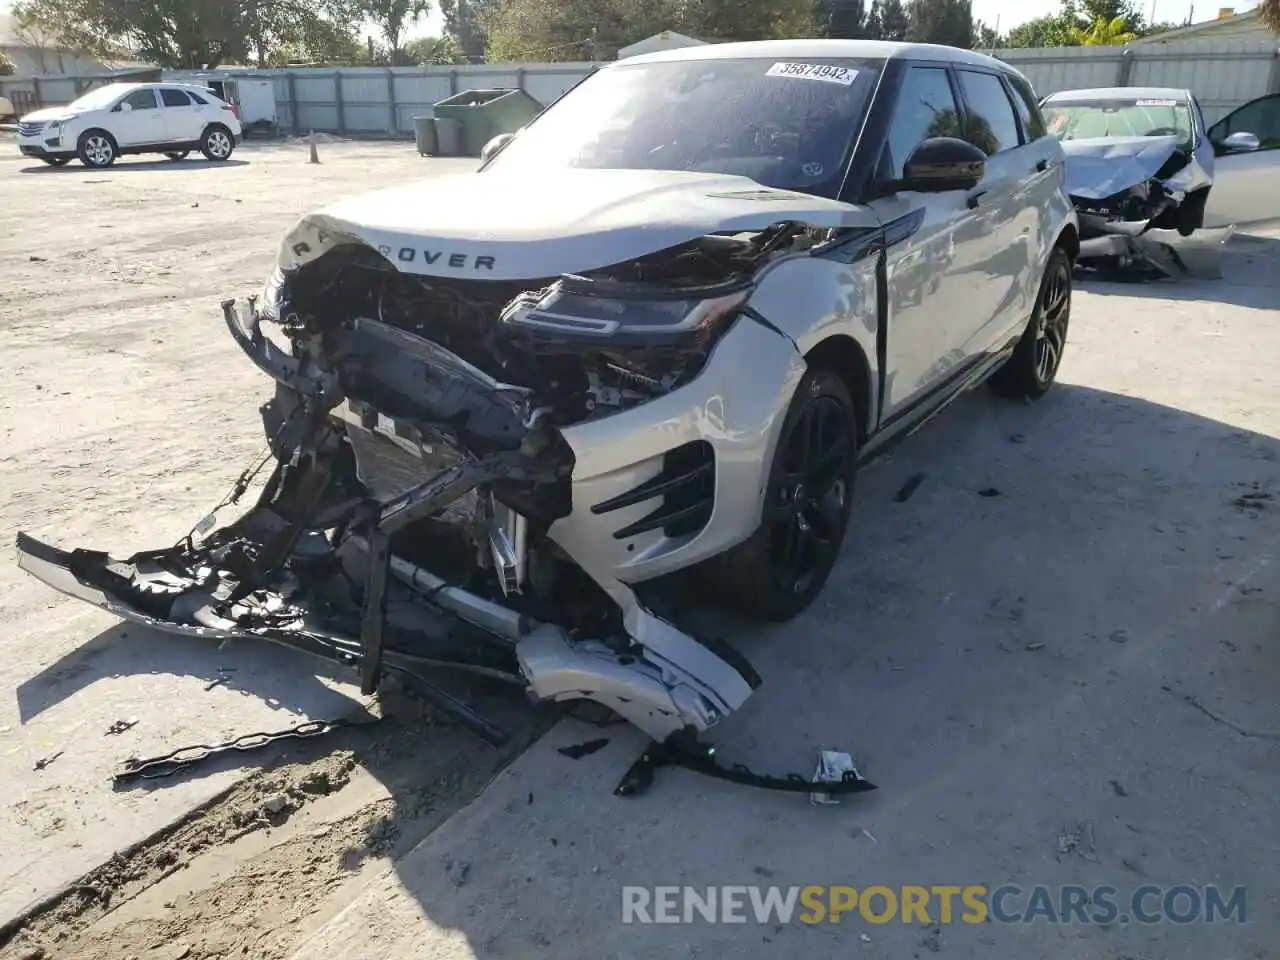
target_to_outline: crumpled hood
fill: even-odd
[[[46,108],[26,113],[19,119],[23,122],[47,123],[57,121],[65,121],[75,116],[77,112],[69,109],[64,106]]]
[[[376,247],[404,273],[493,280],[541,279],[605,267],[685,243],[709,233],[755,231],[783,221],[801,221],[819,228],[874,227],[880,223],[871,209],[764,186],[746,177],[692,172],[570,169],[472,173],[429,177],[418,183],[351,198],[302,218],[287,234],[281,252],[281,266],[287,269],[312,261],[333,247],[354,240]]]
[[[1103,199],[1152,178],[1176,150],[1180,139],[1175,136],[1155,137],[1117,137],[1068,140],[1061,143],[1066,157],[1066,186],[1068,194],[1088,199]]]

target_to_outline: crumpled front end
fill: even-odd
[[[1080,263],[1108,263],[1122,269],[1128,266],[1153,268],[1167,274],[1182,275],[1178,255],[1167,242],[1146,236],[1151,230],[1176,230],[1186,237],[1201,225],[1208,188],[1212,186],[1212,171],[1204,168],[1197,153],[1172,137],[1123,137],[1063,142],[1067,160],[1066,187],[1079,218],[1081,236]]]
[[[465,705],[425,679],[432,671],[457,670],[512,682],[543,702],[588,699],[605,705],[661,742],[679,731],[706,731],[741,706],[760,681],[746,660],[721,642],[695,638],[653,612],[648,587],[748,537],[759,522],[763,471],[776,425],[804,369],[793,342],[745,309],[755,273],[766,261],[826,239],[827,233],[790,222],[736,236],[712,235],[590,274],[519,280],[427,276],[397,270],[394,253],[324,228],[325,250],[299,256],[296,230],[261,301],[223,303],[226,328],[251,360],[275,381],[275,395],[261,408],[272,471],[254,507],[224,527],[210,515],[176,546],[119,560],[95,551],[64,551],[20,535],[19,565],[58,590],[161,630],[215,638],[258,638],[299,648],[357,667],[366,693],[389,671],[406,678],[446,710],[492,740],[494,732]],[[230,500],[239,501],[252,478],[245,476]]]

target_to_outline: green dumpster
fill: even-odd
[[[462,153],[468,156],[479,156],[484,145],[491,139],[501,133],[514,133],[526,124],[543,109],[541,104],[521,89],[479,89],[465,91],[435,103],[433,113],[437,120],[458,120],[462,129]]]

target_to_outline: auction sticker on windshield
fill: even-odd
[[[851,85],[856,77],[858,71],[845,67],[805,63],[778,62],[773,64],[767,72],[768,76],[792,77],[833,83],[845,86]]]
[[[1177,101],[1173,100],[1153,99],[1145,99],[1136,101],[1136,106],[1141,107],[1172,107],[1177,106]]]

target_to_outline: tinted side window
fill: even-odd
[[[1015,93],[1014,103],[1030,140],[1035,140],[1047,135],[1047,129],[1030,85],[1020,78],[1011,76],[1007,78]]]
[[[124,102],[129,104],[135,110],[152,109],[157,108],[157,103],[154,91],[150,89],[142,89],[134,91],[125,98]]]
[[[946,70],[942,68],[911,66],[906,72],[890,126],[882,169],[887,177],[894,179],[904,178],[903,165],[912,150],[925,138],[943,136],[958,136],[960,132],[959,113]]]
[[[1219,143],[1232,133],[1243,132],[1252,133],[1257,136],[1263,149],[1271,149],[1280,148],[1280,95],[1269,95],[1246,104],[1216,123],[1210,130],[1210,140]]]
[[[1020,141],[1017,122],[1009,98],[999,77],[991,74],[962,70],[958,73],[968,108],[968,113],[964,138],[983,150],[989,156],[1020,145]]]
[[[191,102],[183,92],[179,90],[165,88],[160,91],[162,100],[165,107],[187,107],[191,106]]]
[[[195,104],[200,105],[208,105],[209,101],[193,91],[187,91],[186,93]]]

